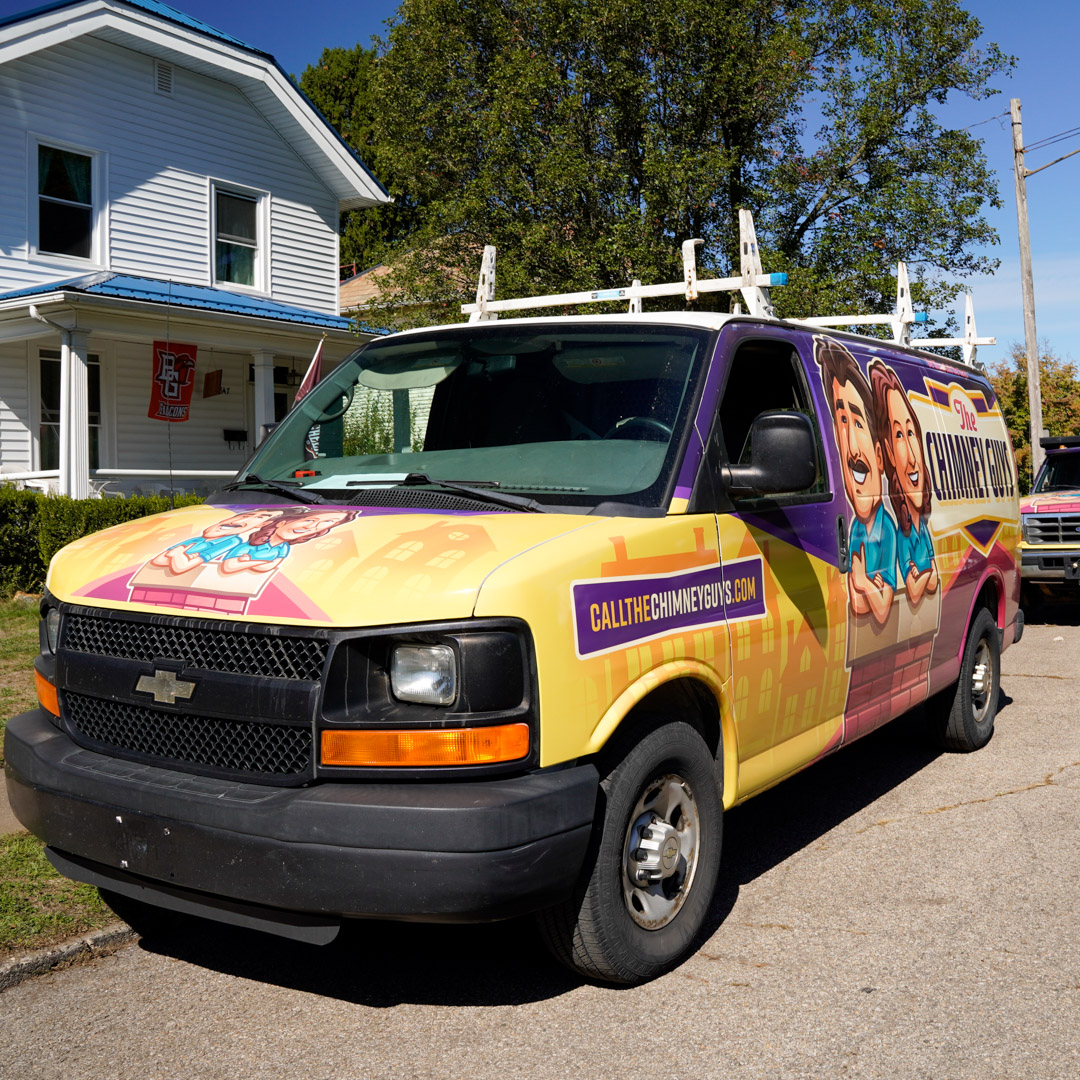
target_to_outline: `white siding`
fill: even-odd
[[[237,470],[251,453],[251,441],[238,449],[230,449],[223,436],[224,429],[242,429],[253,435],[247,417],[248,372],[251,356],[202,348],[198,350],[195,382],[189,420],[183,423],[166,424],[146,416],[151,394],[152,361],[150,344],[120,341],[114,346],[115,366],[114,384],[116,428],[116,469],[165,469],[169,467],[169,439],[171,434],[173,467],[179,469]],[[218,369],[223,371],[223,384],[230,392],[205,399],[201,396],[205,373]],[[192,486],[186,480],[180,487]]]
[[[32,450],[30,426],[30,410],[28,388],[27,347],[25,342],[0,343],[0,462],[9,471],[28,470],[32,467],[31,456]]]
[[[29,197],[35,163],[27,160],[28,132],[102,152],[107,173],[108,231],[106,269],[203,285],[211,284],[209,217],[210,178],[270,193],[269,294],[276,300],[330,313],[337,313],[337,205],[332,195],[238,89],[175,65],[172,96],[154,93],[154,61],[149,56],[92,38],[82,38],[2,66],[0,79],[0,292],[71,277],[94,269],[84,263],[42,259],[33,264],[26,261]]]

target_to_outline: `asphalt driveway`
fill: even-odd
[[[706,1077],[1072,1078],[1080,1075],[1080,625],[1075,609],[1047,613],[1067,625],[1033,625],[1003,660],[1002,707],[992,743],[975,755],[943,755],[926,748],[916,716],[896,723],[727,815],[722,885],[706,941],[681,968],[645,987],[620,991],[583,984],[548,961],[527,923],[460,928],[358,923],[345,940],[321,950],[227,929],[132,946],[89,964],[34,979],[0,994],[0,1072],[11,1077],[387,1078]]]

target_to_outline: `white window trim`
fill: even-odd
[[[208,250],[209,254],[208,281],[212,287],[235,291],[250,295],[269,296],[270,202],[270,192],[210,177],[208,185]],[[254,268],[255,284],[251,286],[216,279],[216,244],[217,240],[216,195],[218,191],[255,200],[257,241]]]
[[[117,458],[115,401],[116,397],[115,370],[112,341],[88,345],[87,354],[97,357],[101,403],[99,430],[99,468],[115,468]],[[42,407],[40,373],[40,363],[43,353],[62,351],[62,343],[44,343],[40,340],[27,342],[27,364],[31,453],[31,469],[36,470],[42,469],[40,433]]]
[[[108,154],[104,152],[49,136],[28,132],[27,157],[27,241],[26,250],[28,260],[58,268],[83,270],[108,269],[108,256],[106,240],[108,215],[106,199]],[[41,145],[82,155],[91,158],[91,197],[92,213],[91,236],[91,257],[87,259],[38,250],[39,223],[38,149]]]

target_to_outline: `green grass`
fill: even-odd
[[[27,834],[0,836],[0,960],[24,952],[45,947],[116,921],[116,917],[100,899],[94,887],[73,882],[59,875],[46,860],[42,841]]]
[[[27,833],[0,836],[0,960],[23,952],[48,946],[73,936],[117,921],[91,886],[75,883],[59,875],[45,859],[43,842]],[[29,600],[0,600],[0,747],[6,720],[37,705],[32,663],[39,649],[37,602]]]
[[[36,706],[37,700],[33,670],[33,661],[39,650],[38,624],[39,620],[37,600],[0,600],[0,766],[3,762],[2,743],[3,730],[8,719]]]

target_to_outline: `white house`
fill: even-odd
[[[50,483],[62,492],[84,497],[106,480],[114,490],[156,490],[173,480],[179,489],[204,486],[240,468],[263,427],[283,414],[321,339],[323,364],[333,366],[367,337],[340,315],[338,289],[339,212],[387,202],[387,193],[270,56],[154,0],[57,0],[23,14],[0,19],[0,476]]]

